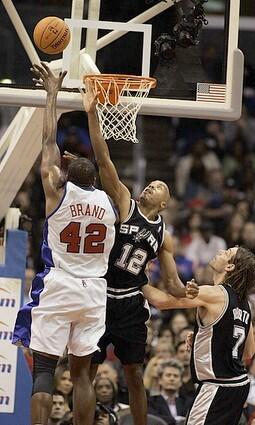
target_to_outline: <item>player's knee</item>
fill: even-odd
[[[32,394],[39,393],[45,393],[52,394],[54,385],[53,384],[55,371],[58,360],[57,358],[53,358],[47,357],[39,353],[33,353],[33,363],[34,361],[33,370],[33,385]]]

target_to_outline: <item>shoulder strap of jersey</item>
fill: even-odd
[[[159,248],[161,248],[163,244],[164,240],[165,226],[165,224],[163,220],[162,216],[160,216],[161,218],[162,229],[161,230],[161,242],[159,244]]]
[[[122,221],[122,223],[126,223],[131,217],[134,211],[136,204],[136,202],[132,199],[130,199],[130,207],[128,215],[124,221]]]

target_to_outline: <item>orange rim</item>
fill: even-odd
[[[148,77],[140,76],[125,74],[88,74],[83,77],[83,82],[86,82],[87,79],[94,81],[96,81],[104,85],[109,83],[113,81],[119,86],[122,86],[128,81],[130,89],[137,90],[141,87],[141,82],[145,82],[150,84],[150,88],[155,88],[157,83],[156,79],[152,77]]]

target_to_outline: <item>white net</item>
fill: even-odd
[[[94,77],[88,76],[84,77],[85,85],[87,77],[88,78],[93,81],[95,90],[100,93],[98,100],[97,109],[99,121],[103,137],[107,140],[111,138],[115,139],[116,141],[123,140],[130,141],[134,143],[138,142],[136,135],[136,122],[137,114],[143,102],[143,99],[147,97],[151,87],[155,87],[156,81],[154,78],[127,76],[107,76],[101,74]]]

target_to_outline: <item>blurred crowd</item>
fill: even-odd
[[[173,236],[175,251],[175,259],[179,274],[184,283],[193,278],[200,284],[211,284],[212,278],[209,262],[219,250],[238,245],[248,247],[255,255],[255,83],[252,77],[253,71],[246,67],[246,85],[244,91],[244,103],[242,116],[237,122],[230,122],[172,119],[171,124],[174,136],[174,153],[169,160],[169,171],[174,177],[170,190],[172,195],[168,208],[163,213],[167,228]],[[190,353],[186,348],[185,342],[187,335],[193,328],[195,314],[194,310],[180,311],[173,310],[161,312],[152,307],[148,330],[146,357],[144,368],[144,383],[147,391],[150,419],[147,424],[160,424],[159,419],[153,423],[155,416],[162,419],[162,424],[175,425],[183,423],[196,389],[191,380],[189,364]],[[109,347],[107,362],[100,366],[94,383],[98,402],[95,423],[105,425],[117,423],[124,425],[131,424],[127,388],[119,362],[115,356],[112,347]],[[44,218],[44,198],[40,177],[39,158],[16,196],[13,206],[20,208],[21,212],[31,218],[33,225],[30,233],[24,294],[24,302],[28,301],[31,282],[35,273],[41,270],[40,248]],[[71,114],[62,114],[59,123],[57,137],[61,153],[67,150],[93,159],[86,118],[85,114],[76,112]],[[60,362],[56,372],[52,411],[49,425],[72,424],[72,385],[67,361],[65,357]],[[251,387],[240,425],[255,425],[255,360],[248,366],[251,379]],[[158,264],[156,260],[149,265],[148,273],[151,283],[160,288],[164,288]],[[24,352],[31,367],[31,360],[29,351]],[[255,293],[250,295],[252,307],[254,308]],[[160,164],[157,171],[160,180]],[[68,166],[63,161],[63,167]]]

